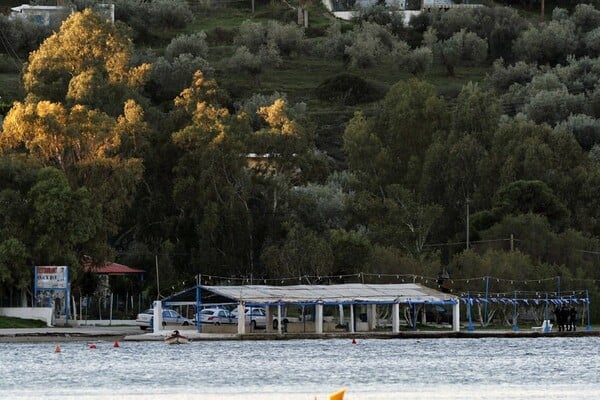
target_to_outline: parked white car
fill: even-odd
[[[264,308],[260,307],[245,307],[245,315],[246,323],[250,325],[253,329],[258,328],[266,329],[266,312]],[[274,330],[278,329],[279,321],[281,318],[284,328],[289,322],[287,317],[278,318],[277,315],[272,315],[272,325]],[[230,312],[237,318],[238,313],[237,309]]]
[[[253,329],[260,328],[266,328],[266,312],[264,308],[256,307],[245,307],[245,319],[246,323],[250,325]],[[237,323],[238,312],[237,308],[230,313],[235,316]]]
[[[212,324],[216,325],[227,324],[233,324],[237,323],[237,318],[233,315],[227,309],[219,308],[206,308],[200,311],[200,322],[203,324]]]
[[[180,315],[179,313],[173,310],[169,309],[163,309],[162,314],[162,326],[164,327],[167,325],[178,325],[185,326],[192,325],[193,321]],[[153,309],[147,309],[137,315],[136,323],[142,330],[146,330],[148,328],[153,328],[153,320],[154,314]]]

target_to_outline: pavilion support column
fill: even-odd
[[[282,324],[283,326],[282,320],[283,322],[282,313],[282,308],[281,304],[278,304],[277,307],[277,317],[276,317],[278,322],[277,327],[278,334],[281,335],[282,333]]]
[[[426,325],[427,321],[426,314],[426,306],[425,302],[422,306],[421,324],[424,325]]]
[[[247,332],[246,331],[245,306],[244,303],[239,303],[237,307],[238,313],[238,323],[237,327],[239,335],[243,335]]]
[[[339,304],[338,306],[339,312],[339,324],[343,326],[344,324],[344,311],[343,304]]]
[[[350,312],[349,331],[351,333],[355,333],[355,325],[354,308],[354,304],[351,303],[350,306]]]
[[[158,301],[154,301],[153,306],[153,331],[154,333],[158,333],[162,328],[162,301],[156,300]]]
[[[458,300],[453,306],[453,320],[452,329],[455,333],[460,331],[460,303]]]
[[[323,332],[323,304],[316,304],[315,307],[315,333],[320,334],[324,333]]]
[[[394,303],[392,306],[392,333],[399,333],[400,329],[400,308],[399,303]]]
[[[272,325],[273,327],[272,320],[271,305],[266,305],[265,309],[265,313],[266,313],[265,317],[266,323],[265,321],[266,326],[265,329],[267,333],[272,333]]]
[[[370,311],[367,315],[367,321],[369,321],[369,329],[370,331],[374,331],[377,326],[377,304],[371,304],[369,308],[367,309]]]

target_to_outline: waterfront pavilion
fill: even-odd
[[[314,307],[314,329],[317,334],[323,333],[323,308],[327,306],[337,306],[340,312],[340,324],[344,325],[343,309],[349,309],[347,328],[348,332],[355,332],[356,328],[355,307],[366,307],[365,320],[368,328],[375,326],[377,306],[391,306],[391,332],[397,334],[400,330],[400,307],[408,308],[414,317],[412,319],[416,322],[416,306],[452,306],[452,330],[458,332],[460,328],[460,303],[458,297],[416,283],[396,284],[353,284],[313,285],[272,286],[262,285],[216,286],[199,285],[168,297],[162,303],[169,306],[195,305],[197,318],[200,309],[211,306],[232,306],[238,308],[237,334],[245,334],[247,326],[245,319],[245,307],[263,307],[266,311],[266,328],[269,333],[272,325],[280,335],[285,329],[286,320],[283,313],[283,308],[291,306]],[[200,323],[197,330],[201,330]]]

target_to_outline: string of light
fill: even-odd
[[[560,276],[555,276],[531,279],[525,279],[505,278],[493,276],[479,276],[463,278],[446,278],[415,274],[405,274],[371,273],[359,272],[350,274],[320,275],[303,275],[294,277],[262,278],[250,276],[222,276],[214,274],[202,274],[197,276],[204,282],[211,282],[244,283],[257,285],[273,283],[286,284],[297,282],[309,283],[327,281],[343,281],[355,279],[363,281],[368,280],[372,283],[373,278],[389,280],[390,278],[395,279],[404,283],[423,283],[436,282],[442,278],[450,283],[460,283],[473,284],[487,281],[491,283],[508,283],[513,285],[524,284],[522,285],[537,284],[541,284],[547,282],[575,282],[598,283],[600,279],[588,278],[572,278]]]

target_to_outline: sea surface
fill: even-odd
[[[0,343],[0,399],[169,399],[304,400],[327,399],[329,394],[343,387],[347,388],[345,400],[397,399],[600,399],[600,337],[546,338],[424,339],[363,339],[354,344],[346,339],[272,341],[198,341],[183,345],[167,345],[161,342],[121,342],[118,348],[113,347],[113,342],[95,342],[96,349],[90,349],[90,342],[60,342],[61,353],[55,353],[56,343]]]

